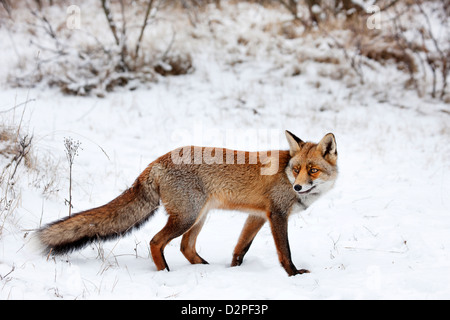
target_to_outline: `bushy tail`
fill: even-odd
[[[120,236],[141,225],[149,219],[159,206],[159,192],[155,182],[147,179],[144,180],[141,175],[135,182],[132,187],[107,204],[100,207],[81,212],[52,223],[37,231],[36,238],[46,254],[63,254],[83,247],[95,240],[106,240]]]

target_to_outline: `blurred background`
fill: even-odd
[[[449,102],[447,86],[449,69],[449,26],[450,4],[444,0],[369,0],[262,0],[258,1],[194,0],[126,0],[116,1],[104,0],[71,1],[21,0],[15,1],[1,0],[0,24],[8,30],[9,39],[3,39],[3,45],[14,47],[15,65],[5,75],[10,86],[32,87],[39,83],[57,87],[65,94],[103,96],[118,87],[133,89],[143,83],[155,81],[160,76],[176,76],[193,72],[202,61],[188,44],[199,45],[201,38],[216,46],[226,44],[226,50],[242,51],[249,58],[264,46],[262,36],[274,41],[281,37],[288,40],[303,39],[319,40],[328,47],[321,48],[319,56],[306,56],[299,47],[283,53],[294,59],[291,74],[299,73],[305,60],[313,59],[324,64],[335,64],[356,76],[355,86],[368,82],[366,69],[392,66],[407,75],[400,80],[405,89],[411,89],[420,97],[428,96]],[[254,21],[235,21],[242,26],[240,33],[226,27],[229,17]],[[280,17],[267,22],[255,16],[258,11]],[[25,51],[17,34],[28,37]],[[325,52],[332,49],[343,52],[338,56]],[[247,27],[258,34],[245,33]],[[256,10],[251,18],[244,14]],[[346,77],[340,73],[332,77]],[[205,27],[212,34],[205,34]]]

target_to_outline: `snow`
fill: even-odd
[[[21,123],[23,130],[34,135],[33,155],[37,160],[32,169],[22,168],[17,183],[19,203],[13,215],[1,219],[0,252],[0,299],[446,299],[450,298],[450,130],[449,105],[403,88],[400,82],[409,76],[389,66],[365,69],[365,84],[354,86],[358,78],[343,66],[316,62],[311,57],[321,54],[343,59],[343,54],[320,39],[287,39],[273,31],[262,31],[262,27],[289,19],[289,15],[251,4],[239,4],[239,10],[225,13],[210,8],[209,19],[218,23],[201,22],[195,27],[178,30],[175,45],[192,51],[195,70],[191,74],[175,77],[160,77],[157,82],[133,90],[119,89],[102,98],[65,96],[56,89],[42,86],[30,89],[11,88],[3,81],[0,93],[0,112],[27,100],[34,100],[1,115],[2,123]],[[126,189],[146,166],[160,155],[185,144],[206,145],[249,150],[288,149],[283,133],[286,128],[304,140],[317,142],[328,132],[335,133],[339,156],[339,177],[335,188],[308,209],[292,216],[289,225],[289,237],[293,260],[296,267],[309,269],[312,273],[289,277],[279,264],[270,229],[266,224],[255,239],[241,266],[230,268],[232,252],[246,217],[242,212],[211,211],[197,242],[197,251],[210,265],[190,265],[179,250],[180,238],[173,240],[164,251],[171,271],[157,271],[149,254],[149,241],[164,225],[167,217],[162,209],[140,229],[120,239],[93,245],[63,257],[43,257],[34,251],[30,242],[31,230],[67,215],[68,207],[63,203],[68,196],[68,168],[63,145],[64,137],[81,141],[81,149],[73,164],[73,213],[104,204]],[[1,75],[4,80],[17,59],[14,49],[2,40]],[[23,34],[12,34],[20,54],[25,54]],[[331,78],[340,70],[344,74],[340,80]],[[301,72],[293,77],[292,71],[298,64]],[[0,28],[1,38],[7,39],[5,28]],[[245,45],[236,42],[240,36],[248,41]],[[2,167],[8,163],[8,159],[0,158]],[[44,188],[52,181],[50,191]]]

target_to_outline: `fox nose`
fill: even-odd
[[[294,190],[298,192],[302,189],[302,186],[298,184],[297,184],[295,185],[294,186]]]

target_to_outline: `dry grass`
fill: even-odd
[[[38,158],[34,148],[34,143],[33,136],[25,133],[21,125],[5,125],[6,122],[2,118],[0,128],[0,238],[4,231],[4,227],[8,221],[8,225],[14,225],[14,213],[16,209],[20,207],[22,196],[22,188],[24,184],[28,183],[27,187],[37,190],[40,190],[43,197],[47,198],[54,194],[59,190],[58,185],[58,165],[48,157],[41,155]]]
[[[17,180],[17,171],[22,162],[28,168],[31,164],[31,160],[29,154],[32,139],[28,139],[27,137],[21,138],[18,129],[4,126],[0,130],[0,158],[4,158],[5,166],[1,169],[0,176],[0,184],[1,188],[0,201],[0,236],[2,235],[5,223],[12,215],[15,209],[19,206],[20,200],[20,195],[15,187],[15,183]]]
[[[17,128],[7,127],[2,127],[0,130],[0,156],[1,156],[11,161],[8,164],[5,169],[6,169],[12,166],[18,166],[23,160],[23,162],[27,168],[32,167],[32,160],[29,153],[31,146],[32,138],[27,135],[23,136],[19,133]]]

